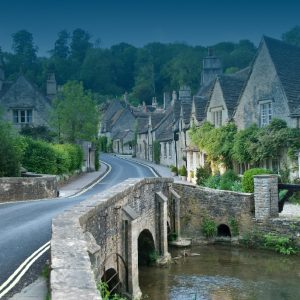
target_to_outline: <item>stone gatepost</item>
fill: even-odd
[[[274,217],[278,217],[278,211],[279,213],[278,204],[278,175],[255,175],[254,178],[254,190],[255,212],[255,218],[258,220],[265,220]]]

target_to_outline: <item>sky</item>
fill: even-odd
[[[47,55],[48,51],[53,48],[58,32],[65,29],[71,32],[78,27],[90,32],[93,41],[100,39],[100,46],[106,48],[121,42],[126,42],[138,47],[154,41],[163,43],[182,42],[192,45],[210,46],[222,41],[231,41],[236,42],[242,39],[249,39],[257,45],[263,35],[280,38],[282,33],[287,31],[293,27],[300,24],[300,0],[294,0],[168,0],[59,0],[0,0],[0,47],[6,51],[11,51],[12,40],[11,35],[21,29],[25,29],[33,34],[34,42],[39,48],[38,55]]]

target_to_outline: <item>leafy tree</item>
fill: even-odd
[[[282,40],[290,44],[300,47],[300,26],[296,26],[294,27],[288,31],[282,34]]]
[[[92,48],[92,44],[90,41],[91,36],[88,32],[82,29],[79,28],[74,30],[72,34],[72,38],[70,46],[71,50],[71,58],[76,61],[80,63],[82,63],[88,50]]]
[[[91,94],[84,90],[82,83],[79,83],[75,81],[70,81],[64,85],[62,91],[54,100],[54,108],[52,114],[52,123],[58,134],[60,140],[65,140],[73,143],[77,140],[91,140],[97,135],[98,124],[99,118],[96,105]]]
[[[65,30],[63,30],[58,33],[58,37],[56,41],[55,42],[54,49],[50,51],[53,57],[62,59],[66,59],[69,57],[70,51],[69,44],[70,34]]]

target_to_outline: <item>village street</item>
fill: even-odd
[[[150,169],[135,163],[124,160],[115,156],[102,154],[100,159],[111,166],[111,170],[103,180],[81,195],[74,197],[66,197],[37,201],[29,201],[1,204],[0,207],[0,265],[0,286],[11,276],[21,263],[35,251],[50,240],[51,236],[51,224],[52,218],[72,206],[95,194],[100,193],[109,188],[131,177],[153,177],[154,175]],[[30,270],[30,277],[37,277],[41,270],[42,264],[49,256],[49,250],[39,260],[39,264],[34,264]],[[35,278],[22,279],[21,287],[20,284],[17,289],[20,290],[25,280],[31,281]]]

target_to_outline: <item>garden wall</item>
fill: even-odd
[[[57,197],[57,193],[58,189],[56,176],[46,175],[32,175],[31,173],[30,177],[0,177],[0,202],[17,201],[23,200],[34,199],[53,198]]]

